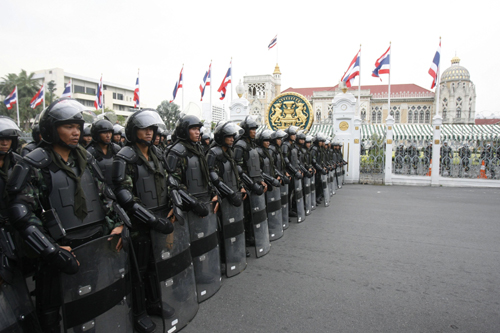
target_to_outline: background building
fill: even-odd
[[[55,95],[61,96],[67,83],[71,80],[72,84],[72,97],[90,109],[94,109],[94,102],[96,99],[96,95],[99,82],[99,78],[96,79],[69,73],[60,68],[50,69],[35,71],[34,79],[38,79],[41,85],[45,80],[45,84],[53,80],[55,83]],[[103,81],[103,94],[104,108],[112,109],[118,115],[128,116],[132,113],[128,110],[134,107],[133,96],[134,98],[134,87]],[[141,100],[141,108],[146,107]]]

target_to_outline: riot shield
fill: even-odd
[[[294,185],[294,199],[296,203],[297,215],[297,223],[302,223],[305,219],[305,211],[303,193],[302,185],[302,181],[298,179],[295,178],[293,183]]]
[[[209,211],[209,216],[201,217],[191,211],[187,213],[190,232],[191,246],[191,253],[193,260],[198,301],[200,303],[214,295],[219,289],[221,285],[221,273],[220,252],[217,233],[217,217],[214,211],[214,203],[210,202],[210,198],[203,197],[198,200],[208,203]]]
[[[328,174],[328,187],[330,196],[336,195],[335,194],[335,188],[334,190],[335,182],[335,176],[334,171],[329,171]]]
[[[42,332],[39,326],[34,307],[30,297],[28,289],[26,285],[25,280],[20,271],[15,270],[10,283],[0,280],[0,332],[26,333],[37,332]]]
[[[314,210],[316,209],[316,178],[314,175],[311,179],[310,190],[311,188],[311,209]]]
[[[236,275],[243,271],[246,267],[245,235],[244,226],[244,209],[243,204],[238,207],[232,205],[227,198],[223,198],[221,208],[222,225],[224,242],[224,246],[226,262],[226,276],[231,277]]]
[[[283,230],[284,230],[288,229],[289,225],[289,213],[288,192],[289,185],[285,184],[280,187],[281,196],[282,212],[282,218]]]
[[[330,205],[330,195],[328,185],[328,177],[326,174],[322,174],[321,177],[322,186],[323,190],[324,202],[324,206],[327,207]]]
[[[175,309],[174,316],[165,321],[165,327],[168,332],[173,332],[182,328],[188,324],[195,316],[198,310],[198,302],[196,294],[196,285],[190,247],[189,223],[179,220],[174,223],[174,229],[173,233],[166,235],[155,231],[151,231],[152,246],[160,284],[162,302],[164,302]],[[168,212],[164,210],[160,212],[162,216],[166,216]],[[181,214],[186,215],[183,211]]]
[[[265,194],[257,195],[254,193],[249,193],[251,216],[251,220],[254,233],[256,257],[262,257],[270,251],[270,246],[268,224],[266,207],[265,200]]]
[[[305,214],[306,216],[310,215],[312,210],[311,195],[311,178],[310,178],[306,176],[302,179],[303,183],[304,202],[305,206]]]
[[[266,195],[266,207],[268,222],[269,237],[270,241],[277,240],[283,236],[283,222],[282,213],[281,196],[281,192],[280,187],[273,187],[272,191],[267,190]]]
[[[66,332],[98,331],[102,332],[133,331],[131,303],[131,285],[129,269],[129,249],[124,247],[119,251],[115,250],[121,235],[108,235],[89,242],[77,247],[72,250],[80,264],[78,272],[74,275],[61,274],[61,283],[62,295],[64,303],[62,308],[64,328]]]

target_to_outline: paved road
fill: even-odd
[[[182,333],[197,332],[500,332],[500,189],[476,189],[386,186],[347,185],[333,197],[333,206],[328,208],[320,207],[302,224],[292,223],[282,239],[272,242],[271,252],[261,259],[249,258],[247,269],[238,276],[224,280],[221,290],[210,299],[202,303],[195,319],[184,329]]]

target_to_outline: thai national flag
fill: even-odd
[[[211,76],[211,64],[210,62],[209,69],[205,74],[202,83],[200,84],[201,100],[202,102],[204,94],[206,86],[210,86]]]
[[[67,83],[64,90],[61,96],[61,98],[66,97],[72,98],[72,88],[71,78],[68,84]]]
[[[10,93],[4,101],[4,103],[9,111],[13,106],[14,104],[18,102],[17,95],[17,86],[15,86],[14,90]]]
[[[356,55],[350,64],[347,70],[344,74],[341,80],[341,81],[345,82],[347,87],[351,87],[351,81],[353,81],[355,77],[360,75],[359,70],[360,72],[360,55],[361,49]]]
[[[231,83],[231,74],[232,64],[232,60],[231,60],[229,68],[218,90],[221,94],[220,100],[222,100],[225,98],[226,92],[226,88],[229,83]]]
[[[438,48],[436,52],[432,63],[430,68],[428,72],[433,78],[433,83],[432,81],[431,89],[433,89],[436,85],[439,73],[440,58],[441,48],[441,42],[440,40]]]
[[[183,68],[182,66],[181,71],[179,76],[179,80],[176,82],[173,93],[173,99],[169,102],[171,103],[175,100],[178,90],[179,89],[183,87]]]
[[[375,64],[375,68],[372,73],[373,78],[374,77],[379,77],[379,74],[390,74],[390,56],[391,46],[389,46],[389,47],[385,53],[379,58],[377,60]]]
[[[268,46],[268,50],[269,50],[274,47],[277,43],[277,34],[271,41]]]
[[[136,83],[134,92],[134,96],[133,101],[135,102],[134,104],[134,108],[138,108],[140,107],[139,90],[139,75],[136,80]]]
[[[102,109],[103,107],[103,94],[102,90],[103,88],[102,81],[102,77],[101,75],[100,82],[97,88],[96,99],[94,103],[94,107],[97,109]]]
[[[33,110],[34,109],[39,105],[43,103],[44,99],[44,85],[42,85],[42,86],[38,92],[35,95],[30,102],[30,106]]]

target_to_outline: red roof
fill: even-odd
[[[475,119],[475,124],[478,125],[491,125],[500,124],[500,119]]]
[[[419,93],[434,94],[433,92],[426,89],[415,84],[391,84],[391,95],[401,93]],[[335,91],[339,85],[332,87],[323,87],[301,88],[293,88],[291,87],[283,91],[282,93],[291,92],[295,92],[300,94],[304,96],[312,96],[313,92],[326,91]],[[378,94],[382,94],[387,93],[388,87],[387,85],[362,85],[360,90],[370,90],[371,95]],[[349,91],[358,91],[357,85],[352,87],[348,88]]]

